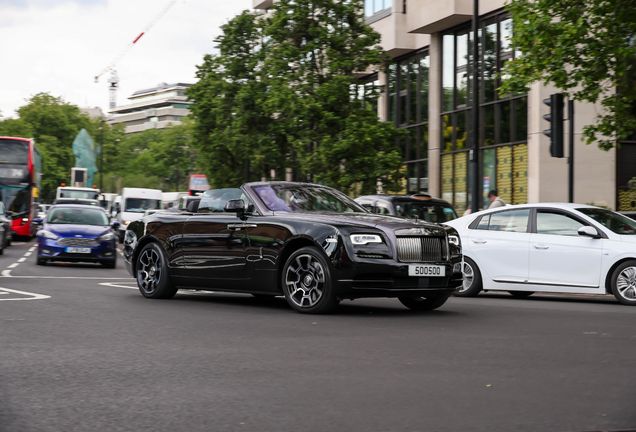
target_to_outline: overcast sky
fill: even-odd
[[[108,83],[109,73],[104,73],[96,84],[94,77],[105,69],[156,17],[169,4],[170,0],[0,0],[0,116],[17,118],[15,110],[26,104],[25,100],[38,93],[45,92],[81,107],[100,107],[107,113],[109,100]],[[253,0],[177,0],[175,4],[165,13],[115,66],[120,80],[116,105],[125,105],[134,91],[156,86],[160,83],[195,82],[196,65],[200,65],[205,54],[213,52],[213,39],[220,34],[220,26],[245,9],[251,9]]]

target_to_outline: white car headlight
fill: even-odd
[[[124,220],[124,224],[126,225],[129,225],[131,221],[126,220],[125,222]]]
[[[98,241],[106,241],[114,239],[115,237],[114,233],[110,232],[103,235],[99,238],[98,237]]]
[[[459,236],[455,235],[449,235],[448,238],[449,243],[459,247],[461,245]]]
[[[379,235],[371,234],[353,234],[349,236],[352,244],[357,245],[365,245],[371,243],[382,243],[382,239]]]
[[[41,230],[36,234],[39,236],[41,236],[49,239],[56,240],[60,237],[59,236],[49,231],[45,230]]]

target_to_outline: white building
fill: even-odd
[[[111,116],[108,121],[111,125],[123,123],[126,125],[126,134],[137,133],[150,129],[162,129],[170,125],[180,125],[183,117],[188,116],[191,103],[185,95],[185,90],[193,84],[182,83],[170,84],[163,83],[156,87],[137,91],[129,98],[130,104],[117,107],[109,112]]]

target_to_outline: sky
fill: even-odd
[[[95,84],[95,77],[114,61],[160,13],[171,0],[0,0],[0,118],[17,118],[16,109],[27,104],[27,99],[43,91],[80,107],[99,107],[107,114],[109,102],[109,72],[104,73]],[[214,52],[214,40],[220,33],[220,26],[244,10],[252,8],[253,0],[177,0],[114,66],[120,80],[117,95],[117,106],[129,104],[129,98],[135,91],[154,87],[161,83],[196,83],[196,66],[202,64],[204,55]]]

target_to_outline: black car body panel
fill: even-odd
[[[459,237],[454,229],[446,226],[399,218],[372,214],[353,203],[359,210],[345,213],[329,212],[271,211],[253,188],[265,185],[304,185],[299,183],[265,182],[244,184],[241,191],[248,197],[251,211],[244,220],[231,213],[159,212],[129,224],[124,241],[124,258],[130,274],[136,278],[136,261],[142,248],[150,242],[156,242],[164,251],[173,283],[180,288],[282,295],[281,273],[287,258],[295,251],[304,246],[315,246],[324,254],[331,266],[332,281],[339,298],[422,296],[426,297],[432,293],[446,294],[452,292],[462,283],[461,264],[462,258]],[[416,277],[407,275],[410,262],[401,262],[398,251],[398,238],[424,238],[435,238],[441,252],[436,260],[426,263],[444,266],[446,277]],[[382,237],[382,242],[355,246],[350,240],[350,234],[373,234]],[[449,244],[449,235],[455,237],[454,244]],[[323,187],[308,183],[307,187],[318,188]]]

